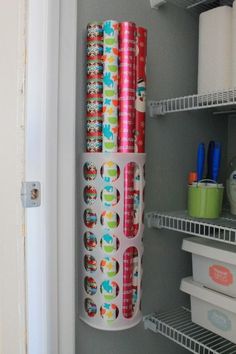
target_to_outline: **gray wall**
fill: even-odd
[[[85,90],[84,75],[84,57],[85,29],[88,22],[95,20],[101,20],[112,18],[120,21],[130,20],[148,28],[148,99],[158,99],[188,94],[196,92],[197,63],[198,21],[190,15],[174,6],[163,7],[159,11],[151,10],[148,0],[78,0],[78,91],[77,144],[78,154],[82,151],[84,144],[84,94]],[[199,142],[214,139],[221,141],[223,145],[223,167],[226,163],[227,137],[227,120],[222,117],[213,118],[211,114],[199,113],[171,115],[156,119],[147,117],[147,144],[146,148],[147,154],[146,177],[147,181],[146,192],[146,211],[157,210],[174,210],[186,207],[186,189],[188,171],[195,169],[196,148]],[[190,255],[186,254],[180,250],[183,235],[164,231],[151,230],[146,228],[144,236],[145,249],[144,264],[143,295],[143,315],[155,311],[165,311],[179,305],[188,303],[188,298],[178,290],[181,278],[191,274]],[[144,354],[172,354],[185,353],[186,351],[161,336],[144,330],[142,323],[135,328],[122,332],[112,333],[102,332],[91,328],[77,319],[77,354]],[[223,169],[222,175],[226,174]]]
[[[235,155],[236,157],[236,115],[229,117],[228,132],[228,160],[231,160]]]

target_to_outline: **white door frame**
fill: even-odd
[[[25,113],[24,109],[25,95],[25,66],[26,46],[25,30],[26,20],[25,16],[26,12],[25,0],[0,1],[0,80],[0,119],[1,123],[0,138],[0,156],[1,166],[0,183],[1,189],[0,196],[0,218],[1,222],[0,241],[0,353],[17,354],[25,354],[26,350],[25,273],[25,214],[21,204],[20,195],[21,183],[24,178],[24,127]]]
[[[75,263],[74,259],[75,217],[75,110],[76,75],[77,0],[29,0],[27,95],[26,160],[26,181],[40,181],[42,188],[41,194],[42,200],[41,207],[27,210],[27,262],[28,284],[28,342],[29,354],[74,354],[75,350]]]

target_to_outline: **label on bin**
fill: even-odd
[[[213,265],[209,267],[209,275],[212,280],[216,283],[225,286],[229,286],[233,284],[233,275],[229,269],[223,266],[219,265]]]
[[[231,330],[232,326],[232,324],[230,320],[227,316],[227,315],[220,311],[215,309],[211,309],[213,310],[208,311],[208,318],[212,325],[217,328],[223,331],[227,331]]]

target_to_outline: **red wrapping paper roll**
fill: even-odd
[[[135,152],[140,153],[145,153],[145,114],[146,106],[145,108],[146,100],[146,67],[147,45],[147,30],[141,27],[137,27],[137,44],[136,67],[136,91],[135,114]]]
[[[124,153],[129,152],[134,152],[134,139],[135,117],[135,47],[135,39],[136,27],[134,23],[130,22],[124,22],[120,24],[119,47],[120,68],[119,75],[119,143],[119,151]],[[127,96],[127,90],[129,93]]]
[[[145,120],[146,98],[146,67],[147,45],[147,30],[141,27],[137,27],[136,48],[136,90],[135,113],[135,153],[145,153]],[[140,173],[136,168],[135,172],[134,185],[134,191],[135,197],[137,201],[134,206],[135,213],[134,220],[134,232],[136,236],[139,227],[140,211],[140,204],[139,202],[140,198],[139,173]]]
[[[135,39],[136,27],[134,23],[128,22],[124,22],[120,24],[120,39],[119,56],[120,60],[119,83],[119,151],[125,153],[130,152],[134,152],[134,139],[135,117]],[[133,204],[133,194],[134,172],[134,167],[132,163],[125,167],[124,176],[124,234],[128,237],[133,237],[133,217],[134,213]],[[124,252],[123,287],[123,314],[125,318],[132,318],[132,292],[133,294],[132,283],[133,257],[133,248],[131,247]]]

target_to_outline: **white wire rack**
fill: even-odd
[[[224,5],[228,5],[231,6],[233,2],[233,0],[164,0],[166,1],[160,0],[156,0],[153,2],[157,3],[157,8],[164,4],[165,3],[172,3],[178,6],[186,9],[197,14],[202,13],[200,12],[206,11],[212,8]]]
[[[186,211],[176,211],[174,212],[150,212],[146,214],[147,223],[149,227],[163,228],[184,233],[215,240],[231,244],[236,244],[236,219],[231,216],[226,214],[218,219],[198,219],[189,217]]]
[[[218,108],[231,106],[235,108],[236,100],[236,88],[231,89],[219,91],[205,94],[198,94],[187,96],[162,100],[158,101],[149,101],[149,106],[150,116],[153,117],[157,115],[164,115],[168,113],[182,112],[187,111],[211,108]]]
[[[156,314],[154,313],[144,317],[144,323],[145,329],[148,329],[156,333],[159,333],[177,343],[191,352],[199,354],[236,354],[236,345],[229,341],[191,322],[191,311],[183,307],[171,312]]]

